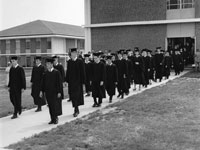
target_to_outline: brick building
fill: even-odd
[[[137,46],[141,48],[147,48],[155,50],[155,47],[160,46],[166,50],[170,48],[174,48],[175,45],[178,44],[182,46],[188,43],[192,48],[194,53],[196,48],[200,48],[200,0],[85,0],[85,46],[86,50],[109,50],[115,51],[121,48],[132,49]]]
[[[5,67],[9,59],[10,55],[20,55],[20,59],[19,61],[20,65],[27,67],[33,66],[33,62],[35,55],[43,55],[41,56],[60,54],[61,56],[69,51],[69,49],[75,47],[80,50],[84,50],[84,31],[83,27],[71,25],[52,22],[39,20],[37,20],[32,22],[17,26],[0,32],[0,67]],[[62,63],[64,63],[64,59],[61,59]]]

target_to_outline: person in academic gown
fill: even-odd
[[[157,47],[156,53],[154,57],[155,65],[155,80],[157,81],[158,78],[160,82],[161,82],[163,74],[162,72],[163,66],[162,62],[163,60],[163,54],[161,52],[161,47]]]
[[[51,121],[50,120],[49,124],[57,124],[58,122],[58,116],[62,114],[62,102],[61,98],[62,86],[62,79],[60,73],[57,69],[53,68],[53,58],[49,57],[51,58],[46,58],[46,65],[47,69],[44,74],[43,77],[41,87],[40,97],[42,97],[44,92],[48,104]]]
[[[92,89],[92,96],[94,100],[93,108],[94,107],[100,107],[102,103],[102,99],[105,98],[106,98],[105,88],[106,72],[106,68],[104,63],[100,61],[100,54],[98,51],[97,53],[93,53],[94,61],[93,65],[92,66],[92,83],[91,81]],[[98,102],[97,100],[98,97]]]
[[[142,52],[142,57],[144,64],[144,74],[145,82],[144,86],[147,87],[149,84],[149,80],[150,70],[151,66],[150,68],[151,62],[150,61],[150,57],[147,56],[147,49],[143,49]]]
[[[85,79],[86,77],[85,72],[85,68],[84,63],[82,59],[78,58],[78,53],[76,48],[72,48],[71,51],[71,58],[68,62],[67,66],[66,77],[65,81],[68,83],[69,93],[69,97],[72,102],[72,106],[74,107],[74,112],[73,116],[76,117],[78,116],[80,112],[79,110],[79,106],[84,105],[83,87],[83,86],[85,83]]]
[[[172,59],[171,56],[170,56],[168,51],[166,51],[164,56],[163,63],[163,75],[167,80],[169,78],[170,74],[171,67],[172,63]]]
[[[126,80],[126,86],[127,84],[126,89],[126,90],[125,94],[128,95],[129,94],[129,90],[131,87],[131,79],[133,72],[133,67],[132,62],[128,57],[128,51],[124,51],[123,56],[123,60],[126,62],[127,66],[127,70],[128,68],[127,72],[128,72]]]
[[[53,63],[53,67],[59,71],[61,76],[62,82],[63,84],[65,81],[65,73],[64,68],[61,63],[58,62],[59,57],[57,56],[53,56],[54,62]],[[61,94],[61,99],[64,99],[64,92],[62,89]]]
[[[173,63],[175,74],[175,75],[179,75],[180,73],[181,67],[180,69],[182,62],[182,61],[181,57],[179,53],[179,50],[177,49],[175,49],[175,53],[173,57]]]
[[[146,83],[145,84],[144,71],[144,63],[142,58],[139,53],[139,49],[136,49],[135,51],[135,55],[133,63],[133,70],[134,74],[133,72],[134,80],[134,90],[136,90],[136,85],[139,85],[139,90],[141,90],[141,85],[145,85]]]
[[[24,69],[18,64],[18,60],[17,56],[12,56],[11,58],[11,62],[12,66],[9,73],[9,79],[8,88],[10,96],[11,103],[13,104],[14,108],[14,112],[12,117],[10,118],[13,119],[14,119],[18,117],[17,114],[19,114],[19,116],[22,112],[22,108],[21,104],[22,100],[21,96],[24,91],[26,88],[26,81]]]
[[[42,79],[43,76],[45,71],[45,67],[41,64],[41,58],[42,57],[39,56],[35,57],[35,62],[37,64],[33,67],[31,77],[31,95],[33,98],[35,106],[36,104],[37,106],[37,110],[34,112],[38,112],[42,110],[42,106],[46,104],[45,98],[43,97],[42,99],[40,96],[40,91],[41,87]]]
[[[149,74],[149,84],[152,84],[152,81],[154,81],[154,66],[155,66],[154,62],[154,58],[151,53],[153,52],[151,50],[147,50],[147,57],[148,57],[150,61],[150,66],[149,64],[150,69]]]
[[[124,60],[122,56],[124,51],[125,50],[120,50],[116,53],[118,53],[118,58],[115,62],[116,66],[117,66],[118,74],[118,82],[117,87],[119,95],[116,97],[120,97],[120,95],[123,100],[124,97],[124,93],[128,92],[127,91],[127,81],[126,79],[128,75],[128,66],[126,62],[126,60]]]
[[[91,63],[89,59],[90,55],[91,54],[85,54],[84,57],[85,58],[84,63],[85,66],[86,80],[85,86],[86,90],[86,96],[90,96],[91,88],[91,83],[92,69],[92,61]]]
[[[112,57],[113,56],[110,55],[106,56],[107,61],[106,68],[106,90],[109,96],[109,101],[111,104],[113,96],[115,95],[115,91],[118,80],[118,74],[116,65],[112,63]]]

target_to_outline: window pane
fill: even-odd
[[[41,47],[41,42],[40,41],[36,41],[36,49],[40,49]]]
[[[176,4],[180,4],[180,1],[178,0],[170,0],[170,4],[173,4],[171,5]]]
[[[47,45],[47,49],[51,49],[51,41],[48,41]]]
[[[170,9],[180,9],[180,5],[170,5]]]
[[[193,8],[193,4],[183,4],[183,8]]]
[[[193,0],[183,0],[183,3],[193,3]]]
[[[30,49],[30,42],[28,41],[26,41],[26,49]]]

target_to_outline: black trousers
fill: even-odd
[[[22,110],[21,105],[21,90],[18,90],[10,89],[10,98],[12,105],[13,103],[14,109],[14,115],[17,115],[18,112],[21,112],[21,108]]]

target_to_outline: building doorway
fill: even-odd
[[[187,64],[194,64],[194,60],[195,48],[195,38],[187,37],[178,37],[174,38],[167,38],[167,47],[168,51],[174,51],[175,48],[178,47],[178,49],[182,49],[186,58],[184,59],[187,59]]]

